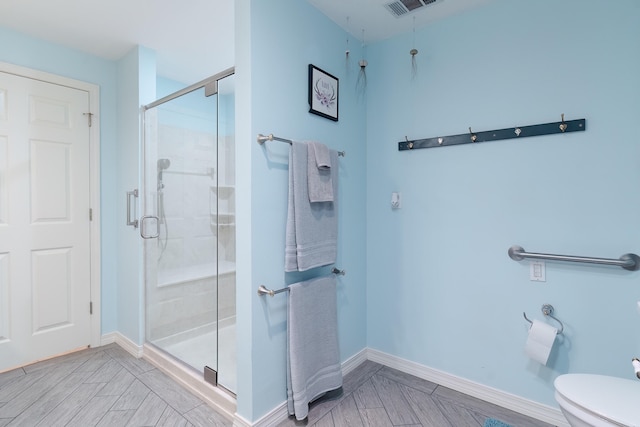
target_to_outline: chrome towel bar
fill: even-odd
[[[267,141],[278,141],[288,143],[290,146],[293,142],[294,141],[287,139],[278,137],[271,134],[268,135],[258,134],[257,139],[258,144],[262,145],[263,144]],[[345,151],[338,151],[338,155],[344,158],[346,154]]]
[[[606,265],[618,266],[630,271],[636,271],[640,269],[640,258],[638,255],[631,253],[624,254],[618,259],[611,259],[575,256],[535,253],[528,253],[521,247],[516,245],[509,248],[508,253],[509,257],[514,260],[519,261],[526,258],[556,261],[576,262]]]
[[[262,145],[264,142],[269,141],[278,141],[287,143],[291,145],[293,141],[288,139],[281,138],[273,135],[273,134],[266,135],[258,134],[257,138],[257,142]]]
[[[263,285],[260,285],[257,291],[257,292],[259,296],[268,295],[272,297],[277,294],[284,292],[288,292],[289,288],[287,287],[276,290],[272,290],[267,288]],[[345,270],[340,270],[334,267],[330,272],[336,275],[344,275],[346,274]]]

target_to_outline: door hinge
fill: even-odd
[[[92,212],[92,208],[89,208],[89,221],[92,221],[93,217]]]
[[[91,301],[89,305],[90,310],[88,311],[90,311],[90,315],[94,314],[93,313],[93,305]]]
[[[92,119],[93,113],[87,112],[89,113],[83,113],[83,115],[87,116],[88,120],[88,126],[91,127],[92,125]]]

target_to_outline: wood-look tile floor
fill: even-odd
[[[487,418],[494,418],[515,427],[551,427],[551,425],[506,409],[370,361],[366,361],[344,377],[342,390],[330,393],[310,405],[308,418],[301,422],[291,417],[277,427],[285,427],[305,425],[319,427],[341,427],[345,426],[362,427],[402,426],[407,427],[482,427]]]
[[[113,344],[67,355],[0,374],[0,427],[11,426],[42,427],[65,426],[89,427],[148,426],[176,426],[231,427],[232,423],[144,360],[135,358],[117,345]],[[547,424],[372,362],[367,361],[345,377],[342,389],[328,394],[310,406],[309,417],[302,423],[292,417],[280,424],[280,427],[304,425],[322,427],[363,426],[450,427],[482,426],[487,417],[499,419],[516,427],[550,427]]]
[[[93,426],[107,427],[128,426],[222,426],[229,427],[233,424],[143,359],[137,359],[115,344],[89,349],[41,362],[0,374],[0,427],[8,426],[41,427],[68,426],[86,427]]]

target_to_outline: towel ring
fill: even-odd
[[[543,315],[550,317],[560,324],[560,328],[557,332],[557,336],[558,335],[562,334],[564,327],[563,323],[557,318],[553,315],[553,313],[554,309],[552,305],[548,304],[544,304],[541,308]],[[523,312],[523,315],[526,321],[527,321],[531,324],[533,324],[532,320],[531,320],[527,317],[525,312]]]

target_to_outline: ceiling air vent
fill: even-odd
[[[395,17],[399,17],[411,12],[413,12],[423,7],[434,3],[439,0],[398,0],[387,4],[385,6]]]

